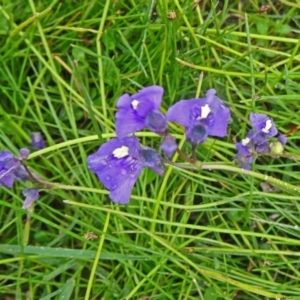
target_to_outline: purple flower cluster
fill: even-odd
[[[164,89],[159,86],[151,86],[143,89],[137,93],[132,95],[125,94],[120,97],[117,102],[116,125],[116,131],[117,137],[100,146],[97,152],[87,157],[88,168],[97,175],[99,179],[102,183],[110,192],[109,196],[113,202],[123,204],[129,202],[132,189],[143,168],[148,167],[161,176],[164,174],[164,159],[157,151],[151,148],[141,146],[137,137],[129,135],[146,128],[154,132],[163,137],[160,147],[169,158],[177,149],[176,139],[169,133],[167,122],[176,122],[185,127],[186,139],[194,146],[204,142],[209,136],[224,137],[227,135],[228,122],[230,118],[230,113],[229,108],[224,105],[223,101],[216,96],[216,91],[213,89],[208,90],[205,97],[196,99],[182,100],[171,106],[165,116],[160,110]]]
[[[250,170],[253,160],[253,156],[257,153],[270,153],[272,145],[270,138],[274,137],[279,133],[274,123],[273,119],[269,117],[264,114],[250,113],[250,121],[253,128],[247,133],[246,137],[236,144],[237,154],[235,158],[236,161],[239,162],[242,168]],[[278,142],[283,145],[285,145],[287,140],[285,136],[281,134],[278,137]]]
[[[0,152],[0,185],[10,188],[12,188],[15,180],[24,180],[28,179],[27,174],[24,168],[21,164],[20,159],[14,156],[10,151],[4,150]],[[24,155],[23,152],[24,152],[28,149],[21,149],[20,151],[20,155]]]
[[[15,180],[22,181],[31,181],[32,179],[27,172],[21,162],[23,160],[27,159],[29,152],[28,148],[23,148],[19,150],[20,157],[15,157],[11,152],[6,150],[0,151],[0,186],[4,186],[8,188],[12,188]],[[23,208],[26,209],[30,207],[39,197],[37,188],[32,188],[28,189],[24,189],[22,192],[26,198],[23,204]]]
[[[101,145],[97,151],[87,157],[87,164],[90,171],[96,174],[99,180],[109,192],[109,197],[114,203],[125,204],[129,202],[134,185],[144,168],[148,167],[162,177],[165,171],[165,163],[175,164],[168,159],[176,151],[184,160],[192,163],[196,162],[195,150],[196,146],[205,142],[208,137],[227,137],[227,130],[230,117],[230,110],[216,94],[215,89],[209,89],[206,93],[205,97],[178,101],[163,114],[160,110],[164,91],[162,87],[154,85],[144,88],[134,95],[123,94],[117,101],[116,124],[116,137]],[[250,120],[252,127],[244,139],[236,143],[237,153],[235,159],[244,169],[250,170],[254,159],[261,154],[277,155],[282,153],[283,147],[287,141],[285,135],[279,134],[272,118],[260,113],[250,113]],[[4,150],[0,151],[0,185],[11,189],[16,181],[29,181],[34,182],[45,188],[52,188],[58,185],[43,181],[24,164],[29,156],[29,151],[26,147],[19,151],[19,156],[14,156],[10,151]],[[176,140],[169,131],[168,122],[176,122],[185,128],[186,141],[192,145],[191,158],[177,148]],[[165,157],[153,148],[140,145],[139,139],[133,134],[146,128],[150,130],[162,138],[160,148]],[[32,187],[21,190],[24,197],[23,208],[28,209],[39,197],[39,188]],[[31,147],[37,149],[45,148],[45,142],[40,132],[31,133]]]
[[[23,162],[28,158],[30,151],[26,148],[22,148],[19,152],[19,157],[13,155],[10,151],[4,150],[0,151],[0,186],[4,186],[8,188],[12,188],[14,184],[15,180],[20,181],[39,181],[39,177],[33,173],[29,174],[29,170],[25,168]],[[22,190],[22,193],[25,197],[22,208],[27,209],[39,198],[39,188],[27,188]],[[40,132],[31,133],[31,146],[36,149],[41,149],[45,147],[45,143],[43,138]]]

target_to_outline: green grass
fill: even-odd
[[[21,190],[31,184],[16,182],[13,189],[0,188],[0,299],[119,299],[199,299],[203,300],[282,299],[300,299],[299,182],[299,161],[283,156],[276,159],[265,156],[258,158],[250,173],[231,164],[235,152],[234,141],[242,139],[250,127],[249,112],[261,112],[273,117],[280,132],[285,133],[300,124],[299,107],[300,57],[299,53],[300,1],[203,1],[193,10],[193,0],[45,1],[2,0],[0,7],[0,150],[7,149],[15,153],[30,142],[30,131],[41,131],[47,142],[47,148],[31,153],[27,164],[46,181],[57,183],[56,189],[42,191],[40,199],[30,211],[23,211]],[[155,84],[165,88],[162,112],[179,100],[204,95],[207,89],[214,87],[233,113],[227,138],[209,140],[197,148],[198,159],[204,163],[202,171],[168,166],[162,179],[145,170],[134,187],[130,203],[124,206],[113,204],[108,197],[108,193],[87,168],[86,157],[114,135],[115,104],[121,93],[134,93],[142,87]],[[294,131],[288,137],[286,156],[299,156],[299,131]],[[147,130],[139,134],[142,144],[158,148],[160,138]],[[170,128],[187,154],[190,148],[184,141],[183,128],[173,123]],[[262,191],[260,184],[265,181],[278,188],[275,192]],[[268,13],[258,14],[261,5],[271,5]],[[177,16],[173,21],[168,18],[168,11],[175,11]],[[85,237],[91,232],[98,237],[90,240]],[[176,162],[183,162],[175,155]]]

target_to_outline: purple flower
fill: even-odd
[[[27,209],[31,207],[35,201],[36,202],[39,198],[39,189],[37,188],[29,188],[22,190],[22,193],[25,197],[25,199],[22,206],[23,209]]]
[[[177,148],[177,144],[174,138],[170,135],[166,135],[163,141],[160,146],[160,147],[168,157],[171,157],[174,152]]]
[[[139,144],[139,140],[134,136],[131,137],[126,137],[122,139],[114,138],[100,146],[97,152],[87,157],[88,169],[97,175],[99,179],[110,192],[109,196],[113,202],[123,204],[129,203],[132,189],[143,168],[148,166],[160,175],[163,175],[164,171],[164,167],[161,156],[154,150],[150,148],[141,148]]]
[[[265,135],[260,132],[256,133],[252,132],[255,130],[250,130],[245,138],[241,140],[241,142],[236,143],[237,155],[236,155],[234,160],[240,164],[243,169],[251,170],[251,164],[253,159],[253,155],[257,152],[266,153],[270,152],[270,144]]]
[[[261,133],[257,133],[256,135],[255,133],[251,139],[251,146],[256,152],[267,153],[270,151],[269,142],[267,138],[262,134]]]
[[[122,95],[118,100],[117,103],[118,112],[116,114],[116,133],[119,138],[123,138],[130,134],[143,129],[146,127],[152,131],[162,135],[167,129],[167,125],[165,116],[159,111],[162,99],[163,92],[164,92],[162,87],[156,85],[144,88],[139,92],[131,96],[127,94]]]
[[[278,132],[278,131],[274,123],[273,119],[264,114],[251,113],[250,116],[250,121],[252,126],[255,131],[255,134],[259,135],[260,134],[266,138],[275,136]]]
[[[248,136],[240,142],[236,143],[237,154],[234,159],[236,162],[240,164],[243,169],[249,170],[251,169],[252,157],[251,149],[253,146],[251,143],[251,134],[248,134]]]
[[[26,181],[24,180],[32,181],[32,179],[29,175],[24,167],[21,163],[20,159],[26,159],[29,153],[28,148],[24,148],[20,150],[20,158],[19,157],[15,157],[11,152],[6,150],[0,151],[0,184],[9,188],[12,188],[14,181],[15,180]],[[32,175],[38,179],[38,175],[34,174]]]
[[[41,133],[42,132],[32,132],[30,135],[31,139],[31,143],[30,145],[34,148],[39,150],[40,149],[46,148],[45,147],[45,142]]]
[[[15,158],[11,152],[6,150],[2,150],[4,151],[0,151],[0,185],[7,186],[5,187],[12,188],[13,186],[14,181],[16,178],[15,173],[20,167],[20,163],[19,159]]]
[[[186,137],[189,142],[195,145],[202,143],[206,140],[208,136],[212,136],[223,137],[227,135],[228,122],[230,118],[230,113],[229,108],[224,105],[222,100],[217,97],[215,89],[211,89],[206,92],[206,97],[197,99],[186,100],[182,100],[173,105],[167,112],[166,117],[168,121],[176,122],[182,125],[186,128]]]
[[[273,137],[278,133],[278,131],[274,123],[273,119],[264,114],[261,114],[251,113],[249,118],[253,128],[251,132],[251,144],[254,150],[257,152],[267,153],[270,152],[270,144],[268,140],[268,138]],[[249,138],[249,133],[248,136]]]
[[[250,113],[250,121],[253,127],[248,133],[246,137],[240,142],[236,144],[236,148],[238,152],[235,158],[235,160],[241,164],[242,168],[251,169],[250,163],[252,162],[252,157],[255,152],[262,153],[278,152],[283,151],[283,146],[286,142],[286,137],[283,135],[279,135],[277,143],[270,142],[268,139],[277,135],[278,131],[274,123],[273,119],[264,114]]]

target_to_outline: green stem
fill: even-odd
[[[203,170],[219,170],[233,172],[238,174],[247,175],[261,180],[267,182],[272,185],[280,188],[284,190],[288,190],[293,191],[300,193],[300,187],[298,187],[278,179],[271,176],[262,174],[226,164],[212,163],[199,163],[195,165],[186,164],[182,163],[176,163],[169,161],[167,163],[178,169]],[[90,192],[99,193],[99,189],[85,187],[77,186],[64,185],[59,183],[53,183],[40,180],[38,182],[44,186],[51,186],[51,189],[55,189],[74,190]],[[102,194],[107,194],[109,192],[101,191]]]
[[[213,170],[217,170],[228,171],[233,172],[239,174],[248,175],[254,178],[261,179],[259,180],[265,181],[275,186],[277,186],[283,189],[286,189],[298,192],[300,193],[300,187],[298,187],[278,179],[268,175],[258,173],[253,171],[247,170],[237,167],[226,164],[212,163],[199,163],[199,161],[196,165],[188,166],[190,165],[182,164],[172,163],[173,166],[180,168],[188,169]]]
[[[196,163],[186,155],[181,149],[177,148],[176,151],[181,158],[185,161],[191,164],[192,165],[193,165]],[[173,164],[171,161],[170,164]]]
[[[178,163],[167,161],[167,163],[177,168],[195,170],[220,170],[234,172],[238,174],[248,175],[255,178],[265,181],[273,185],[281,188],[290,190],[295,191],[300,193],[300,187],[295,186],[270,176],[247,170],[227,164],[213,163],[205,163],[197,162],[193,164],[190,158],[187,157],[181,150],[177,150],[177,152],[183,159],[190,164]],[[72,140],[55,145],[35,152],[29,155],[28,160],[33,158],[52,151],[72,145],[80,143],[88,142],[98,140],[98,135],[93,135],[91,136],[85,137]],[[39,184],[40,183],[45,185],[50,184],[52,188],[59,188],[69,190],[77,190],[93,192],[98,191],[97,189],[92,189],[84,187],[73,186],[63,185],[59,183],[51,183],[44,181],[40,180]],[[154,137],[158,135],[149,133],[138,133],[137,136],[148,136]],[[110,134],[103,134],[102,137],[106,138],[110,138],[116,135],[112,133]]]
[[[103,234],[101,236],[98,247],[96,255],[94,261],[89,279],[87,288],[85,296],[85,298],[83,299],[87,300],[91,299],[90,295],[96,272],[97,268],[98,267],[101,253],[104,243],[106,233],[108,228],[110,217],[110,212],[108,212],[106,218],[103,230]]]

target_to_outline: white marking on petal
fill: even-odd
[[[211,111],[211,110],[208,104],[207,104],[201,107],[201,115],[197,117],[197,120],[199,120],[207,118],[207,117]]]
[[[114,157],[119,158],[117,159],[125,157],[129,155],[129,148],[126,146],[122,146],[122,147],[115,149],[113,152]]]
[[[131,103],[132,106],[134,110],[136,110],[138,106],[139,102],[138,100],[133,100]]]
[[[264,129],[263,127],[261,131],[265,133],[269,133],[271,128],[272,128],[272,122],[269,118],[266,122]]]
[[[251,139],[247,137],[247,138],[241,140],[242,145],[245,146],[249,144],[250,140]]]

